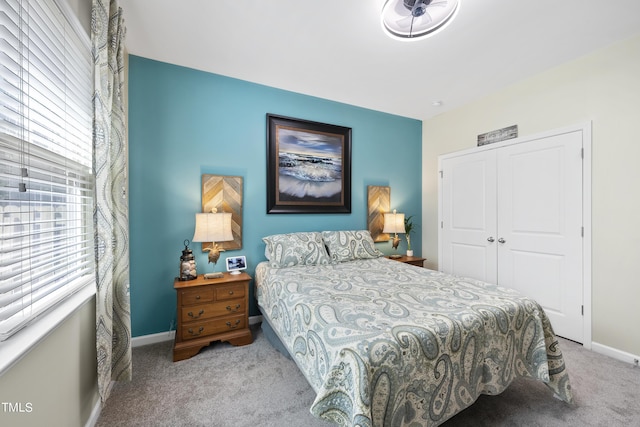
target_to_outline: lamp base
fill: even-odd
[[[224,274],[220,272],[215,272],[213,273],[207,273],[203,275],[204,279],[211,279],[220,278],[224,277]]]
[[[402,257],[402,255],[398,254],[393,254],[388,256],[390,257],[388,258],[393,259],[397,259]]]

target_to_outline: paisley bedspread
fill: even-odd
[[[516,377],[525,376],[544,381],[558,397],[567,402],[572,402],[571,389],[562,354],[547,316],[537,303],[515,291],[478,281],[458,277],[381,258],[358,260],[322,266],[300,266],[273,268],[262,262],[256,270],[257,299],[262,312],[317,394],[311,409],[313,415],[344,426],[436,426],[472,404],[480,394],[499,395]]]

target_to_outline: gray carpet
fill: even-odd
[[[270,345],[259,328],[253,328],[255,343],[241,348],[224,343],[214,343],[189,360],[172,363],[172,341],[133,349],[133,381],[115,385],[110,398],[101,413],[97,426],[155,426],[276,427],[327,427],[333,425],[310,416],[309,409],[315,394],[294,363],[280,354]],[[468,426],[626,426],[640,426],[640,369],[599,354],[593,353],[570,341],[560,340],[569,371],[576,402],[570,406],[556,399],[542,383],[526,379],[518,379],[500,396],[481,396],[474,405],[442,425],[447,427]]]

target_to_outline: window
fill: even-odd
[[[94,282],[92,138],[92,69],[89,39],[64,0],[3,0],[0,4],[0,217],[0,340],[5,340],[24,326],[77,291]]]

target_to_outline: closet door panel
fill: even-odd
[[[496,268],[497,256],[495,248],[496,230],[496,158],[494,152],[480,152],[474,154],[451,158],[442,162],[443,205],[441,226],[443,247],[441,264],[441,270],[448,273],[496,283]]]
[[[582,140],[581,133],[575,132],[553,136],[523,144],[517,144],[498,150],[498,279],[500,285],[516,289],[538,301],[545,310],[558,334],[577,341],[581,341],[583,328],[581,315],[582,301],[582,160],[581,156]]]

